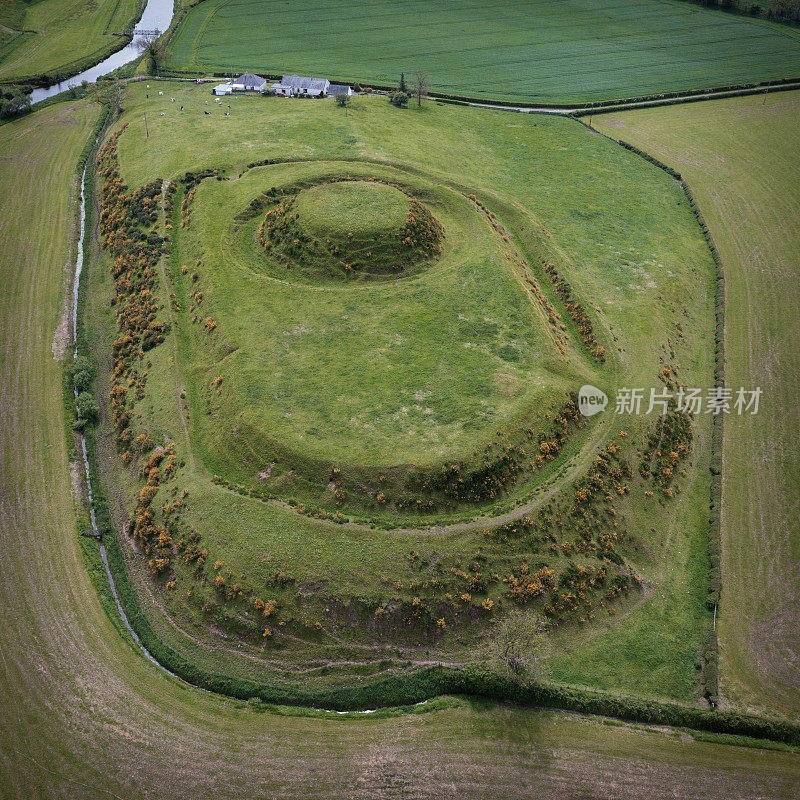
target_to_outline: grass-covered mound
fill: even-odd
[[[414,197],[406,195],[397,185],[373,180],[333,180],[302,190],[295,196],[284,199],[274,208],[267,211],[259,231],[259,241],[269,255],[288,267],[296,267],[303,275],[331,278],[358,276],[406,275],[411,267],[440,254],[442,250],[443,227],[424,204]]]
[[[189,203],[190,228],[179,231],[180,261],[195,271],[177,279],[177,295],[188,282],[197,369],[204,372],[198,396],[211,412],[197,421],[198,443],[208,470],[229,481],[336,511],[383,511],[423,501],[427,510],[492,498],[512,484],[526,461],[515,449],[524,439],[537,448],[539,435],[555,436],[554,423],[574,386],[590,378],[592,366],[562,363],[557,340],[527,287],[523,258],[476,203],[458,189],[376,164],[328,161],[255,166],[234,181],[202,180]],[[353,259],[367,249],[357,269],[341,258]]]
[[[127,86],[118,166],[128,194],[159,179],[170,182],[155,233],[170,237],[168,257],[151,272],[166,340],[136,358],[122,388],[134,438],[122,448],[112,430],[100,462],[128,492],[127,515],[149,500],[157,547],[172,550],[170,564],[139,593],[160,637],[212,671],[251,676],[277,665],[302,666],[302,680],[329,683],[382,670],[400,671],[425,660],[462,661],[492,629],[488,622],[517,604],[546,613],[554,623],[552,673],[572,682],[691,700],[701,692],[695,665],[712,612],[706,610],[710,416],[695,418],[691,449],[675,469],[669,493],[640,467],[648,443],[661,424],[658,413],[617,416],[613,404],[578,431],[566,398],[585,382],[612,393],[617,386],[660,388],[676,374],[688,386],[708,386],[713,379],[713,262],[686,199],[671,177],[573,121],[431,105],[412,113],[377,99],[355,98],[346,116],[332,104],[231,97],[231,118],[206,113],[207,89],[167,83],[166,101],[139,85]],[[306,280],[264,253],[257,234],[267,209],[340,176],[395,184],[421,200],[446,230],[441,253],[427,268],[400,280]],[[105,249],[95,283],[98,352],[105,360],[120,335],[112,255]],[[139,582],[150,581],[141,542],[122,537]],[[151,445],[163,445],[165,456],[155,467]],[[143,113],[152,121],[149,140],[144,136]]]

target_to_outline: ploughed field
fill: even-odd
[[[392,3],[326,1],[315,5],[311,14],[306,4],[292,0],[277,5],[267,0],[207,0],[191,9],[172,39],[172,66],[178,69],[313,74],[341,80],[396,86],[401,72],[428,71],[433,89],[443,93],[472,97],[535,102],[569,102],[614,99],[658,93],[800,76],[800,34],[791,27],[708,9],[691,3],[654,0],[535,0],[522,4],[508,0],[489,4],[466,0],[456,3],[433,3],[414,0]]]
[[[549,669],[559,679],[650,696],[692,700],[704,692],[700,652],[712,616],[706,606],[710,417],[677,413],[615,414],[614,394],[623,387],[671,393],[681,384],[706,388],[713,383],[714,266],[685,195],[670,176],[576,122],[426,104],[422,109],[394,109],[382,98],[355,99],[347,115],[334,105],[237,96],[215,104],[204,87],[162,83],[163,97],[136,83],[125,88],[125,111],[101,149],[96,178],[103,255],[90,274],[87,335],[102,365],[98,382],[107,399],[100,458],[133,584],[152,627],[172,648],[206,668],[242,677],[298,678],[326,685],[373,672],[404,672],[432,659],[463,663],[508,608],[536,608],[553,622]],[[576,392],[591,383],[612,397],[607,411],[589,419],[577,411]]]

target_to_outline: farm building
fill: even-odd
[[[271,88],[277,95],[290,96],[310,96],[314,97],[327,96],[330,87],[330,83],[327,79],[308,77],[304,77],[296,75],[283,75],[280,82],[274,83]]]
[[[342,95],[351,96],[353,92],[352,88],[348,85],[330,84],[327,91],[327,96],[333,96]]]
[[[216,95],[225,95],[232,94],[233,90],[231,83],[224,83],[216,86],[212,92]]]
[[[252,91],[261,92],[265,91],[267,87],[267,83],[266,79],[251,73],[245,73],[231,81],[232,91]]]

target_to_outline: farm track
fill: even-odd
[[[639,109],[677,105],[710,100],[753,95],[763,96],[774,92],[789,91],[800,89],[800,79],[778,86],[738,89],[719,89],[712,91],[701,91],[691,94],[645,100],[623,100],[609,105],[579,104],[569,108],[555,108],[551,106],[532,107],[490,102],[468,102],[469,106],[473,107],[502,110],[523,113],[537,113],[563,116],[592,114],[597,116],[608,113]]]

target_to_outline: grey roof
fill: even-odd
[[[348,85],[330,84],[328,88],[328,94],[333,96],[341,94],[347,94],[351,91],[351,87]]]
[[[267,83],[266,79],[251,73],[244,73],[232,82],[235,84],[262,86]]]
[[[283,75],[281,81],[282,85],[287,86],[293,89],[297,89],[318,90],[323,91],[328,88],[329,84],[327,79],[308,77],[304,77],[296,75]]]

